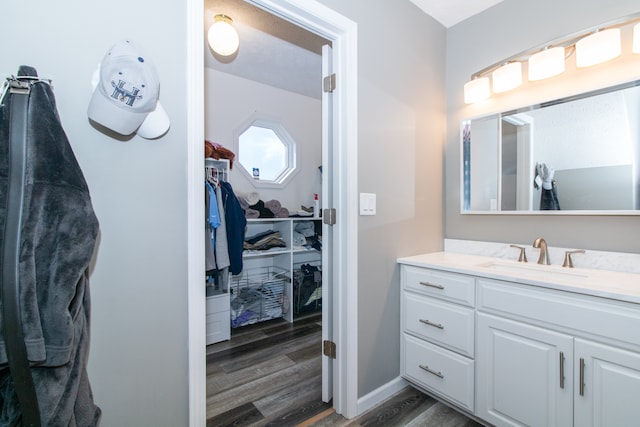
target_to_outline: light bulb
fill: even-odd
[[[492,72],[493,92],[498,93],[505,92],[514,89],[522,84],[522,66],[520,62],[512,62],[506,64]]]
[[[599,31],[583,38],[576,43],[576,67],[586,67],[602,63],[621,55],[621,33],[619,28],[613,28],[607,30]]]
[[[482,77],[473,79],[464,85],[464,100],[465,104],[470,104],[481,101],[487,99],[490,95],[489,81],[488,77]]]
[[[528,61],[528,80],[533,81],[540,80],[552,77],[562,73],[565,69],[565,51],[564,47],[555,47],[553,48],[545,49],[531,56]]]
[[[234,54],[237,50],[239,46],[239,40],[238,33],[232,25],[233,21],[229,16],[219,14],[214,17],[214,22],[208,30],[208,43],[213,50],[220,55],[227,56]]]

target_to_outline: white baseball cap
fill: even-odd
[[[170,120],[165,110],[159,101],[157,101],[155,110],[149,113],[143,122],[137,130],[135,134],[147,139],[155,139],[165,134],[168,130],[170,126]]]
[[[88,118],[122,135],[129,135],[136,131],[152,112],[156,116],[145,129],[143,137],[148,138],[155,138],[162,135],[169,127],[169,119],[162,107],[158,106],[159,88],[159,80],[153,62],[141,52],[131,40],[122,40],[114,45],[105,55],[99,67],[99,78],[88,108]]]

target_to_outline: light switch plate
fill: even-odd
[[[376,215],[376,193],[360,193],[360,215]]]

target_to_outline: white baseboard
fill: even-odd
[[[392,396],[410,384],[407,381],[400,377],[398,377],[383,385],[364,396],[358,399],[357,406],[358,404],[357,415],[360,415],[370,409]]]

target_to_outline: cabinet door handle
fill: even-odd
[[[431,374],[436,376],[442,379],[444,378],[444,375],[440,372],[435,371],[431,369],[426,365],[419,365],[420,368],[426,371]]]
[[[559,356],[560,382],[560,388],[563,389],[564,387],[565,382],[564,365],[565,358],[563,352],[560,352]]]
[[[427,325],[435,327],[439,329],[444,329],[444,327],[442,324],[434,323],[426,319],[419,319],[420,322]]]
[[[584,381],[584,377],[585,363],[584,358],[580,358],[579,363],[579,392],[580,396],[584,396],[584,388],[585,386]]]
[[[420,281],[419,283],[424,286],[431,287],[439,289],[444,289],[444,286],[438,284],[434,284],[429,282]]]

